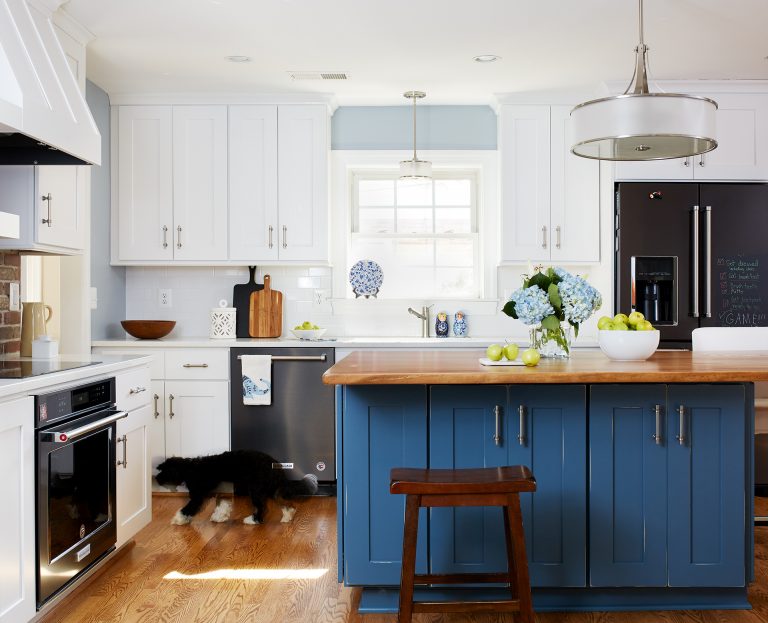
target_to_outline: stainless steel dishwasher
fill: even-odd
[[[236,450],[257,450],[269,454],[281,464],[275,469],[284,469],[289,480],[297,480],[308,474],[315,474],[320,484],[319,493],[335,493],[335,387],[323,384],[321,376],[336,361],[334,348],[295,347],[275,348],[230,348],[231,410],[231,449]],[[244,355],[272,355],[272,397],[270,405],[243,405],[242,368],[240,358]]]

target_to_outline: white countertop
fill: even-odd
[[[134,355],[118,356],[97,355],[60,356],[59,360],[66,361],[86,361],[99,362],[91,365],[20,379],[0,379],[0,401],[8,398],[29,395],[40,390],[47,390],[91,378],[99,378],[114,374],[119,371],[143,365],[150,365],[152,360],[149,356]]]

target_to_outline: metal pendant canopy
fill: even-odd
[[[409,91],[404,93],[404,97],[413,100],[413,158],[409,160],[400,161],[400,179],[405,180],[418,180],[431,179],[432,175],[432,164],[431,162],[418,159],[416,151],[416,100],[426,97],[426,93],[421,91]]]
[[[660,160],[693,156],[708,152],[717,147],[715,118],[717,103],[709,98],[682,94],[649,92],[647,55],[648,49],[643,40],[643,0],[639,0],[639,45],[635,48],[636,64],[633,79],[624,94],[585,102],[575,107],[571,112],[573,146],[570,151],[577,156],[601,160],[628,161]]]

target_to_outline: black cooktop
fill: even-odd
[[[57,359],[44,359],[18,358],[16,359],[6,359],[0,360],[0,379],[19,379],[31,377],[83,367],[97,364],[102,362],[94,361],[61,361]]]

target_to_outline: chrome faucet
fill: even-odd
[[[421,337],[429,337],[429,312],[431,306],[423,306],[421,313],[418,312],[409,306],[408,312],[420,319],[422,322],[422,333]]]

